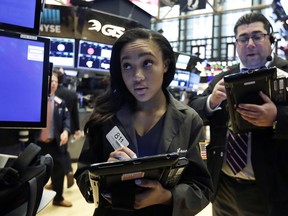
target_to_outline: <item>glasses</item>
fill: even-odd
[[[252,39],[255,44],[259,44],[265,40],[265,36],[269,35],[267,34],[261,33],[257,33],[250,36],[239,36],[237,40],[236,38],[236,42],[241,46],[246,45],[249,43],[250,38]]]

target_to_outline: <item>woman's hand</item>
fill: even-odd
[[[124,147],[119,148],[114,151],[110,153],[108,161],[127,160],[132,159],[133,159],[137,158],[136,154],[133,151],[127,147],[122,146]]]
[[[144,192],[137,194],[136,193],[134,207],[135,209],[139,209],[158,204],[170,205],[172,202],[172,192],[162,187],[161,183],[159,181],[144,179],[138,179],[134,181],[137,185],[146,189]]]

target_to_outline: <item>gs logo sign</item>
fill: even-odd
[[[91,23],[91,27],[88,28],[88,30],[93,30],[98,32],[101,31],[103,35],[113,37],[119,38],[125,31],[125,28],[119,26],[108,24],[102,25],[98,20],[92,19],[87,22],[90,23]]]

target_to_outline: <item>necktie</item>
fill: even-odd
[[[242,170],[246,165],[247,161],[248,139],[248,133],[239,134],[237,133],[233,133],[233,132],[229,130],[229,132],[227,140],[227,158],[226,160],[228,164],[232,170],[234,174],[236,174]]]
[[[240,71],[240,73],[247,72],[250,70],[247,68],[241,68]]]
[[[250,72],[255,70],[259,70],[267,68],[266,66],[262,66],[258,68],[249,68],[251,69],[245,68],[241,68],[240,71],[241,73],[246,72]]]
[[[47,113],[46,128],[42,129],[40,137],[40,140],[44,141],[50,138],[51,138],[50,135],[51,126],[52,118],[52,102],[50,98],[49,97],[47,104]]]

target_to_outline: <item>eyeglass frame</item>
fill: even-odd
[[[242,35],[237,38],[236,37],[236,42],[239,46],[243,46],[248,44],[250,39],[252,39],[253,43],[258,44],[259,44],[264,41],[266,36],[271,35],[267,33],[258,32],[256,33],[255,33],[249,36],[246,36]],[[242,43],[241,41],[239,44],[239,37],[241,37],[245,38],[245,42]],[[260,36],[260,39],[259,40],[255,40],[255,36],[256,37],[259,36]]]

